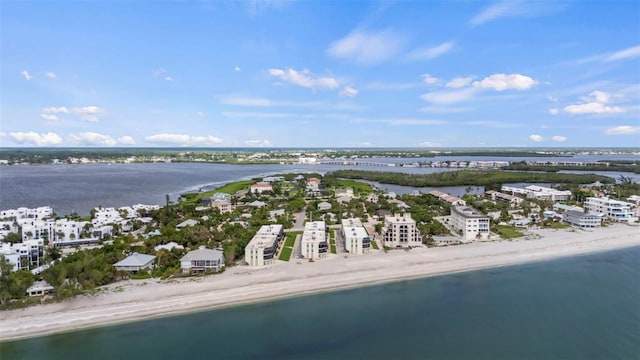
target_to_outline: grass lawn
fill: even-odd
[[[374,248],[372,249],[379,250],[379,248],[377,243],[373,238],[371,241],[371,246]]]
[[[496,227],[496,231],[500,236],[503,239],[509,239],[516,238],[524,236],[525,235],[516,228],[517,227],[502,225],[497,225]]]
[[[544,222],[543,225],[543,227],[547,228],[556,229],[561,229],[568,228],[571,226],[565,223],[555,222]]]
[[[301,232],[291,232],[287,233],[284,246],[287,247],[293,247],[295,242],[296,236],[299,234],[301,234]]]
[[[330,240],[331,253],[336,254],[337,254],[335,238],[335,233],[334,231],[334,236],[330,235],[330,237],[329,242]]]
[[[337,179],[337,187],[344,188],[345,188],[349,187],[353,189],[355,193],[367,193],[372,192],[372,186],[369,184],[357,181],[351,180],[341,179]]]
[[[282,248],[279,258],[279,260],[288,261],[289,261],[292,254],[292,247],[286,247],[286,246]]]
[[[337,252],[335,244],[332,244],[331,247],[331,253],[333,254],[337,254]]]
[[[204,192],[198,193],[187,193],[180,195],[186,199],[182,204],[195,204],[199,203],[200,199],[205,197],[209,197],[216,193],[220,192],[224,192],[229,194],[233,194],[240,190],[247,189],[251,185],[256,182],[252,180],[242,181],[229,183],[219,188],[212,190]]]

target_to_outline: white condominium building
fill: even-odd
[[[606,198],[590,197],[586,199],[584,206],[589,212],[601,213],[605,215],[607,219],[619,222],[634,222],[638,220],[634,215],[631,208],[632,204],[617,200]]]
[[[456,233],[461,236],[463,241],[472,241],[479,238],[484,239],[488,238],[490,231],[490,218],[471,207],[463,206],[451,206],[451,225]]]
[[[345,242],[345,247],[346,251],[352,254],[361,254],[369,252],[371,245],[372,238],[371,238],[362,224],[360,219],[356,218],[342,219],[342,226],[341,230],[343,238]]]
[[[245,249],[245,260],[249,266],[263,266],[272,264],[274,260],[278,245],[284,236],[283,226],[279,224],[275,224],[273,225],[263,225],[248,244]]]
[[[417,228],[415,220],[412,219],[410,213],[386,215],[384,219],[384,225],[381,231],[384,246],[393,247],[404,247],[423,246],[420,232]]]
[[[326,257],[328,246],[326,229],[326,225],[324,221],[316,221],[312,222],[307,222],[301,239],[301,252],[303,257],[309,259],[318,259]]]
[[[520,194],[524,195],[528,198],[536,199],[540,200],[561,201],[570,200],[572,193],[568,190],[562,191],[551,188],[534,185],[531,185],[524,188],[520,188],[507,186],[502,186],[501,191],[505,192],[509,192],[513,194]]]
[[[581,211],[569,210],[563,214],[563,221],[573,226],[583,228],[596,228],[601,227],[601,221],[602,219],[600,215],[594,214],[585,213]]]

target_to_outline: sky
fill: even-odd
[[[640,1],[371,1],[42,1],[0,1],[0,146],[11,147],[402,147],[419,148],[484,147],[640,147]]]

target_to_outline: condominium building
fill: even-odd
[[[572,194],[569,190],[562,191],[551,188],[534,185],[531,185],[524,188],[520,188],[507,186],[502,186],[501,191],[505,192],[509,192],[513,194],[520,194],[524,195],[528,198],[541,200],[560,201],[565,201],[570,199]]]
[[[638,220],[634,215],[632,211],[632,204],[617,200],[605,198],[588,197],[583,205],[588,211],[598,213],[604,214],[607,219],[619,222],[634,222]]]
[[[360,219],[356,218],[350,218],[348,219],[343,219],[342,222],[341,233],[345,243],[345,250],[351,254],[361,254],[369,252],[372,239],[362,224]]]
[[[478,239],[487,239],[490,232],[490,218],[472,207],[462,206],[451,206],[451,225],[456,233],[462,237],[463,242],[469,242]]]
[[[277,224],[271,225],[263,225],[248,244],[245,249],[245,260],[249,266],[263,266],[272,264],[274,260],[278,245],[284,236],[283,225]]]
[[[568,210],[563,213],[563,222],[567,223],[573,226],[583,228],[596,228],[601,227],[601,223],[602,217],[597,214],[593,214],[585,213],[580,211],[572,210]]]
[[[412,219],[410,213],[387,215],[384,218],[384,224],[381,233],[384,244],[384,246],[391,247],[405,247],[422,246],[422,240],[420,232],[417,228],[415,220]]]
[[[313,222],[307,222],[301,239],[301,252],[303,257],[309,259],[318,259],[326,257],[328,248],[326,225],[324,221],[315,221]]]

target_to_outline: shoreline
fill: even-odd
[[[179,315],[234,306],[238,306],[389,283],[477,270],[532,263],[626,248],[640,245],[640,227],[618,224],[590,231],[570,229],[554,230],[546,229],[530,231],[542,236],[542,239],[486,242],[435,248],[417,248],[409,251],[395,250],[385,253],[381,251],[355,256],[333,256],[311,263],[304,261],[277,262],[272,266],[260,269],[251,269],[245,266],[235,266],[218,275],[159,282],[155,279],[122,281],[103,287],[98,294],[81,296],[62,302],[0,312],[0,341],[4,342],[86,329]]]

